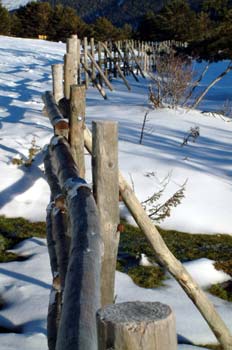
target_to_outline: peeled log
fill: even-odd
[[[175,320],[173,313],[169,306],[156,302],[139,302],[137,301],[105,306],[105,307],[97,312],[99,350],[106,350],[110,348],[117,350],[177,350],[177,342]]]

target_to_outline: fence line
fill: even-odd
[[[232,339],[231,334],[207,297],[181,264],[170,252],[156,228],[146,214],[131,188],[120,173],[117,166],[116,125],[111,122],[94,122],[93,127],[93,136],[84,124],[84,112],[83,101],[86,95],[82,93],[83,85],[76,87],[78,76],[76,72],[75,55],[72,55],[71,43],[79,39],[75,37],[69,43],[67,55],[71,55],[70,66],[66,66],[65,82],[59,81],[53,83],[54,93],[46,92],[43,97],[47,113],[54,128],[54,135],[45,155],[45,170],[51,190],[51,202],[48,207],[47,224],[48,245],[53,279],[48,318],[48,338],[49,350],[107,350],[110,346],[116,350],[123,348],[134,349],[145,334],[140,332],[142,325],[146,331],[152,319],[156,318],[153,331],[157,333],[158,338],[153,350],[176,350],[177,346],[174,319],[170,317],[166,307],[161,307],[162,312],[156,313],[158,306],[154,306],[154,313],[144,313],[140,320],[135,321],[138,304],[134,303],[123,306],[122,321],[130,315],[135,315],[124,329],[117,326],[118,318],[111,318],[112,313],[118,315],[118,305],[112,305],[114,293],[114,277],[118,245],[118,198],[119,190],[124,201],[137,223],[152,245],[159,260],[171,273],[196,305],[221,344],[224,350],[232,350]],[[138,79],[135,73],[136,68],[142,76],[143,67],[150,67],[144,52],[147,48],[146,44],[142,43],[139,56],[135,53],[136,43],[119,43],[113,46],[120,59],[124,60],[124,76],[130,72]],[[80,175],[80,170],[83,165],[83,156],[84,145],[93,156],[94,198],[89,186]],[[99,86],[108,75],[109,62],[102,62],[102,52],[100,52],[101,75],[92,55],[90,61],[80,59],[80,64],[94,81],[97,70],[101,78],[98,82]],[[98,332],[97,334],[96,315],[98,309],[108,303],[112,304],[98,312]],[[102,324],[104,311],[109,316],[109,323]],[[148,340],[142,350],[151,350],[151,344]],[[58,100],[58,96],[63,96],[60,88],[64,84],[65,97]],[[75,142],[70,145],[71,138],[78,137],[78,148]],[[53,74],[54,79],[60,79],[61,74]],[[171,337],[167,342],[161,342],[164,337]],[[101,51],[104,46],[98,44],[98,49]],[[165,327],[161,327],[164,319],[166,323]],[[90,56],[85,52],[85,58]],[[113,156],[109,157],[112,151]]]

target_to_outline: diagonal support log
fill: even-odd
[[[117,51],[121,59],[125,64],[128,69],[133,76],[136,81],[139,82],[139,80],[135,74],[133,70],[129,64],[125,59],[122,54],[117,44],[115,42],[114,45],[116,51]]]
[[[105,83],[111,91],[113,91],[113,87],[112,85],[106,77],[99,65],[97,64],[93,56],[89,53],[88,52],[88,57],[89,57],[91,61],[94,66],[98,71]]]
[[[120,76],[123,80],[128,90],[131,91],[131,88],[123,73],[121,69],[117,63],[115,63],[115,67],[118,72]],[[114,59],[111,53],[105,44],[106,43],[100,42],[99,43],[105,50],[111,60],[114,61]]]

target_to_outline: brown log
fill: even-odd
[[[177,350],[177,340],[175,323],[175,319],[172,311],[169,306],[156,302],[141,302],[137,301],[111,305],[109,305],[98,311],[97,315],[98,331],[99,350],[106,350],[110,348],[117,350]]]
[[[118,195],[119,191],[118,178],[118,141],[117,131],[118,133],[117,123],[108,121],[106,122],[92,122],[93,134],[92,170],[93,176],[93,189],[94,197],[97,203],[99,215],[101,231],[101,235],[104,246],[104,255],[102,256],[101,279],[101,306],[114,303],[114,292],[115,274],[118,250],[119,236],[117,229],[119,222],[119,216]]]
[[[84,85],[80,86],[76,85],[71,86],[70,109],[70,126],[69,141],[71,148],[71,152],[79,170],[79,176],[85,179],[85,169],[84,148],[84,137],[83,133],[85,124],[85,119],[86,89]]]
[[[69,239],[68,239],[66,234],[67,228],[67,219],[66,214],[63,210],[58,208],[54,208],[53,213],[53,235],[55,242],[55,248],[56,252],[58,269],[60,288],[61,293],[63,293],[65,285],[65,281],[68,263],[69,251]]]
[[[151,244],[161,264],[167,268],[184,290],[186,293],[196,306],[206,321],[220,343],[224,350],[232,350],[232,337],[230,332],[211,302],[205,294],[180,262],[175,257],[168,248],[162,238],[154,224],[149,218],[143,208],[130,185],[126,181],[119,171],[119,187],[123,200],[136,222]],[[86,128],[84,133],[85,145],[89,152],[92,153],[92,141],[91,132]]]
[[[68,131],[69,127],[68,122],[66,119],[64,119],[57,105],[54,97],[51,92],[47,91],[42,97],[44,103],[46,108],[47,113],[51,123],[53,126],[55,135],[59,135],[63,136],[68,137]]]

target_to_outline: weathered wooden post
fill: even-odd
[[[119,222],[119,215],[118,196],[119,192],[118,175],[118,133],[117,123],[108,121],[104,122],[92,122],[93,134],[93,148],[92,159],[93,181],[93,193],[98,207],[101,231],[101,235],[104,245],[104,254],[102,257],[101,280],[101,300],[102,306],[113,303],[114,299],[114,286],[116,265],[119,239],[119,233],[117,229]]]
[[[95,60],[95,51],[94,38],[91,38],[90,41],[90,51],[91,55]],[[91,66],[91,72],[92,70],[91,78],[93,81],[96,77],[95,71],[95,67],[92,61]]]
[[[84,37],[83,45],[84,47],[84,63],[88,70],[88,41],[87,37]],[[89,77],[87,72],[85,70],[85,83],[86,89],[88,89],[89,83]]]
[[[62,99],[64,95],[64,88],[63,84],[64,72],[64,68],[63,64],[56,64],[52,65],[52,72],[53,90],[53,95],[55,99],[56,102],[58,103],[60,99]]]
[[[69,53],[68,53],[64,55],[64,94],[66,99],[70,99],[70,89],[71,85],[75,84],[76,82],[75,64],[73,54]]]
[[[111,305],[109,305],[98,311],[97,315],[98,329],[98,338],[99,350],[105,350],[109,349],[120,350],[177,350],[177,340],[175,323],[175,319],[172,311],[169,306],[156,302],[141,302],[137,301]]]
[[[107,53],[104,49],[104,74],[108,79],[108,64]],[[106,48],[108,44],[106,40],[105,44]]]
[[[101,58],[102,54],[101,56],[102,50],[101,44],[102,43],[98,42],[98,64],[101,69],[102,65],[102,56]],[[99,79],[99,83],[102,87],[102,78],[98,73]]]
[[[77,82],[77,35],[72,35],[72,37],[67,39],[66,46],[67,53],[68,53],[72,54],[73,58],[73,72],[74,78],[73,76],[74,82],[75,85]]]
[[[77,38],[77,84],[80,85],[81,83],[81,63],[80,65],[81,57],[81,44],[80,39]]]
[[[84,134],[83,136],[85,119],[86,89],[84,85],[80,86],[76,85],[71,85],[70,108],[70,118],[69,122],[70,126],[69,141],[71,147],[71,151],[74,159],[78,167],[79,171],[79,175],[81,178],[85,178],[85,171],[84,148]]]

